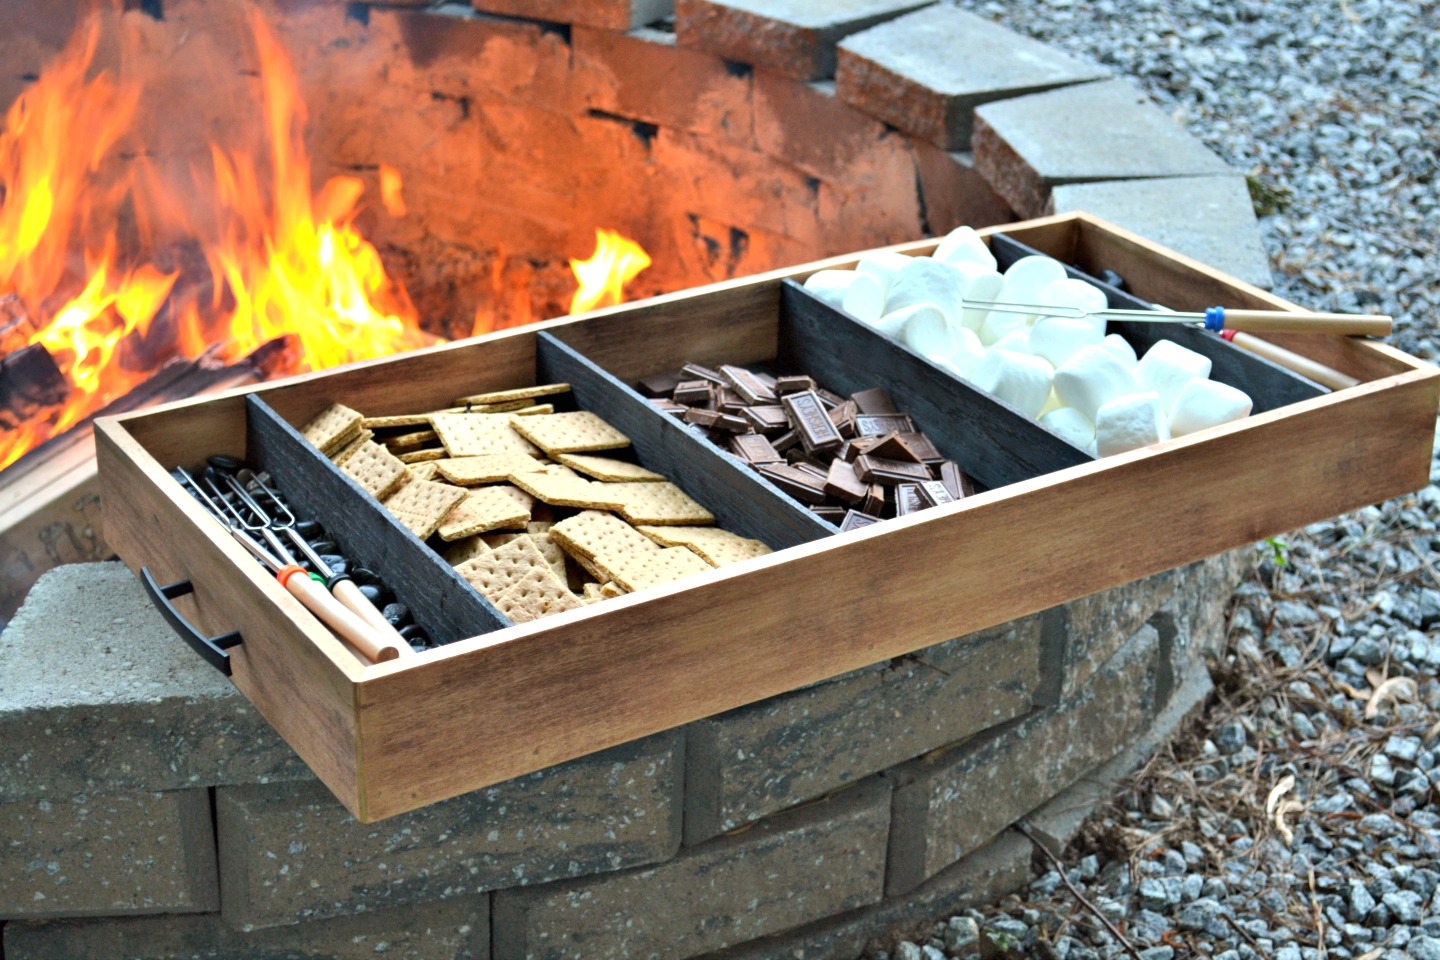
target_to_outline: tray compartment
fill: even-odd
[[[327,458],[257,395],[247,396],[247,446],[252,462],[269,472],[278,487],[302,516],[319,521],[354,565],[373,569],[411,611],[416,623],[424,628],[436,646],[510,626],[510,621],[451,567],[440,554],[420,540],[365,490]]]

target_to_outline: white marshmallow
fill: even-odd
[[[989,346],[990,350],[1002,349],[1024,354],[1033,354],[1029,347],[1029,328],[1022,328],[1009,332]]]
[[[1103,347],[1091,344],[1080,348],[1057,369],[1055,376],[1055,392],[1064,405],[1075,408],[1094,422],[1099,408],[1108,401],[1137,391],[1137,384],[1130,370]]]
[[[919,313],[930,312],[935,314],[943,319],[945,314],[940,308],[932,304],[918,304],[887,313],[878,319],[871,325],[880,332],[897,339],[901,339],[903,330],[907,322]]]
[[[952,328],[954,339],[951,351],[946,355],[929,355],[929,359],[947,368],[963,379],[973,379],[974,372],[986,355],[985,349],[973,331],[962,328]]]
[[[1189,380],[1179,393],[1170,412],[1169,419],[1172,435],[1178,437],[1249,416],[1253,404],[1251,398],[1241,390],[1220,382],[1197,378]]]
[[[886,295],[884,312],[889,313],[906,306],[924,303],[934,304],[952,318],[958,320],[966,287],[965,275],[954,267],[926,257],[913,257],[894,279]]]
[[[804,283],[804,287],[832,306],[845,312],[868,324],[874,324],[882,315],[885,302],[884,292],[879,282],[873,277],[853,271],[831,270],[822,270],[810,276]]]
[[[926,357],[949,356],[958,349],[956,330],[960,329],[950,316],[932,304],[921,304],[907,310],[912,310],[899,334],[898,338],[912,349]]]
[[[1041,424],[1082,449],[1088,449],[1095,442],[1095,425],[1078,410],[1071,407],[1059,407],[1044,414],[1038,419]]]
[[[1046,256],[1027,256],[1016,261],[1005,271],[1002,289],[995,299],[1009,303],[1034,304],[1040,303],[1039,294],[1049,283],[1066,278],[1064,267],[1058,261]],[[1026,317],[1027,323],[1034,318],[1034,314]]]
[[[1053,376],[1053,368],[1043,359],[1007,350],[991,349],[974,371],[973,382],[1028,417],[1036,417],[1049,398]]]
[[[1039,413],[1039,417],[1043,419],[1044,416],[1053,411],[1059,409],[1063,406],[1055,392],[1052,384],[1052,389],[1049,397]]]
[[[973,263],[993,272],[997,269],[997,264],[994,256],[975,230],[968,226],[961,226],[953,230],[942,239],[932,255],[936,259],[944,262],[956,264],[964,262]]]
[[[1047,317],[1037,320],[1028,332],[1028,350],[1031,354],[1045,358],[1053,365],[1058,367],[1083,346],[1102,343],[1102,337],[1098,335],[1093,324],[1086,321],[1059,317]]]
[[[878,281],[886,292],[898,276],[913,258],[891,251],[876,251],[867,254],[858,261],[855,271],[870,275]]]
[[[1169,340],[1160,340],[1150,347],[1138,362],[1135,372],[1136,379],[1145,389],[1154,390],[1159,394],[1163,410],[1168,414],[1180,392],[1188,381],[1194,378],[1206,379],[1211,371],[1212,363],[1209,358]]]
[[[957,267],[967,274],[968,281],[966,291],[966,300],[993,301],[998,298],[1003,287],[1004,279],[997,271],[991,270],[970,269],[973,265],[961,264]],[[964,326],[979,333],[990,311],[988,307],[980,306],[966,306],[960,319]]]
[[[1029,322],[1033,318],[1029,315],[995,310],[987,314],[979,331],[982,342],[988,346],[992,346],[1008,335],[1017,331],[1028,337]]]
[[[1101,346],[1110,352],[1129,368],[1133,369],[1138,364],[1137,355],[1132,345],[1120,334],[1108,334],[1101,342]]]
[[[1098,455],[1104,457],[1132,450],[1171,438],[1168,421],[1160,405],[1160,397],[1154,390],[1130,394],[1111,400],[1100,407],[1095,422],[1095,438]]]
[[[1084,281],[1067,277],[1063,277],[1048,283],[1039,290],[1037,302],[1055,306],[1063,306],[1090,312],[1100,311],[1109,307],[1105,293],[1098,288]]]

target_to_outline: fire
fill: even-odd
[[[651,265],[651,258],[640,245],[616,232],[597,228],[595,254],[587,261],[570,260],[570,265],[580,286],[571,302],[570,312],[574,314],[605,306],[613,306],[624,302],[624,287],[642,271]]]
[[[93,69],[100,32],[98,17],[81,26],[65,50],[7,112],[0,133],[0,294],[17,293],[28,318],[17,337],[16,324],[0,325],[0,356],[27,344],[47,349],[72,386],[67,404],[0,437],[0,470],[34,446],[72,426],[143,381],[149,371],[126,366],[126,344],[146,340],[146,353],[153,355],[152,321],[168,305],[161,362],[169,356],[197,357],[208,350],[235,361],[279,336],[293,339],[299,370],[324,368],[440,342],[424,330],[403,284],[387,274],[378,251],[355,227],[366,185],[355,177],[336,177],[312,191],[312,166],[304,144],[306,111],[290,60],[260,12],[246,9],[259,61],[265,150],[253,152],[212,142],[208,168],[193,171],[203,210],[186,210],[179,194],[157,190],[142,164],[112,163],[142,106],[143,86]],[[597,252],[591,260],[570,262],[580,285],[571,312],[623,302],[623,287],[651,262],[641,247],[612,231],[597,231]],[[210,296],[200,299],[198,279],[155,268],[145,247],[159,227],[199,243],[210,271]],[[389,216],[406,216],[401,176],[383,163],[379,168],[380,202]],[[121,248],[122,221],[132,223],[141,241]]]

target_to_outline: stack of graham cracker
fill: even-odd
[[[329,406],[300,432],[423,541],[437,537],[446,560],[514,622],[524,622],[771,552],[765,544],[715,527],[712,514],[664,477],[628,459],[630,439],[592,412],[555,412],[553,405],[534,401],[570,392],[568,384],[553,384],[460,397],[452,408],[421,414],[369,418],[340,404]]]

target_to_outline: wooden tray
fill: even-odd
[[[855,262],[854,255],[200,400],[102,420],[96,430],[107,537],[124,561],[162,581],[190,580],[194,592],[175,606],[208,634],[238,631],[242,642],[229,650],[234,682],[359,820],[377,820],[849,671],[1426,485],[1440,372],[1382,343],[1309,336],[1267,338],[1362,380],[1358,387],[1278,405],[1236,423],[1096,462],[1041,428],[1011,422],[1004,407],[914,366],[926,362],[871,332],[843,328],[848,339],[869,335],[886,349],[830,355],[795,330],[836,332],[854,321],[799,308],[783,281]],[[635,440],[638,454],[739,528],[780,548],[775,554],[535,622],[512,627],[478,595],[466,595],[362,494],[299,443],[291,428],[336,399],[372,415],[443,407],[452,397],[561,377],[574,383],[577,402],[611,418]],[[943,447],[964,434],[930,417],[979,416],[1024,441],[945,452],[989,459],[978,471],[992,489],[953,504],[837,536],[724,454],[648,408],[627,384],[685,361],[752,363],[793,357],[842,390],[903,374],[917,417]],[[311,479],[316,517],[371,545],[388,581],[401,569],[426,600],[425,623],[450,644],[412,659],[365,666],[337,642],[187,496],[166,470],[216,452],[288,462],[287,489]],[[992,229],[1095,275],[1107,267],[1125,277],[1136,296],[1177,309],[1228,307],[1293,308],[1289,303],[1083,214],[1068,214]],[[929,240],[892,249],[919,254],[934,248]]]

